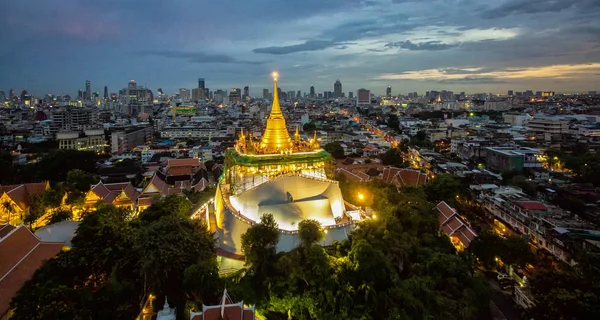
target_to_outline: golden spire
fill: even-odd
[[[296,128],[294,136],[294,142],[298,144],[299,142],[300,144],[300,139],[299,128],[297,124],[296,127]]]
[[[261,148],[267,153],[275,153],[289,150],[293,148],[293,144],[286,127],[286,123],[281,110],[278,97],[278,89],[277,87],[278,73],[273,71],[274,87],[273,100],[271,112],[267,121],[266,128],[260,143]]]

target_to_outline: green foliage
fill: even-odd
[[[192,203],[187,199],[177,195],[169,195],[163,198],[158,198],[152,199],[152,205],[139,214],[139,219],[144,222],[153,222],[158,221],[162,216],[173,215],[183,217],[189,217],[192,211]]]
[[[205,302],[212,304],[217,302],[217,295],[222,292],[222,284],[219,278],[213,236],[204,224],[191,220],[180,212],[186,210],[186,206],[175,197],[169,197],[158,202],[151,219],[144,221],[130,220],[130,211],[103,204],[96,210],[85,215],[72,241],[72,248],[47,261],[19,291],[10,304],[15,313],[12,319],[48,320],[53,319],[133,319],[139,314],[141,299],[151,292],[161,299],[167,294],[170,302],[177,307],[179,318],[183,318],[185,302],[189,301],[195,307]]]
[[[73,212],[69,210],[61,209],[54,211],[51,215],[48,220],[48,224],[52,224],[57,223],[62,221],[71,220],[73,217]]]
[[[434,144],[430,141],[427,139],[426,132],[424,131],[418,131],[416,135],[410,138],[409,143],[409,145],[414,146],[416,146],[424,148],[433,148]]]
[[[600,256],[597,254],[588,253],[578,259],[579,263],[574,267],[568,267],[563,270],[546,270],[536,273],[530,280],[531,292],[534,298],[536,304],[531,313],[537,319],[555,319],[559,320],[568,319],[596,319],[600,318]]]
[[[298,225],[299,236],[302,242],[302,245],[310,248],[314,244],[324,239],[324,234],[321,228],[321,224],[318,221],[310,219],[306,219],[301,221]]]
[[[303,131],[306,132],[312,132],[316,130],[317,129],[315,123],[310,122],[303,125]]]
[[[404,162],[402,152],[397,148],[390,148],[383,154],[381,159],[383,165],[389,165],[399,167],[408,167],[408,164]]]
[[[340,159],[344,158],[344,150],[339,142],[331,142],[326,144],[323,148],[325,150],[331,154],[335,159]]]
[[[272,214],[264,214],[261,218],[260,223],[256,224],[249,228],[247,232],[242,235],[242,250],[244,253],[247,265],[255,268],[262,262],[275,255],[275,247],[279,240],[279,230],[278,225]]]
[[[388,117],[387,125],[389,129],[393,130],[395,132],[399,132],[400,130],[400,123],[397,115],[393,114],[389,114]]]
[[[495,258],[498,257],[506,264],[517,267],[524,268],[527,263],[533,263],[535,260],[535,256],[531,250],[528,241],[518,236],[510,236],[505,239],[501,238],[490,230],[485,230],[479,233],[478,237],[474,239],[468,250],[478,259],[479,263],[487,269],[493,269],[497,266]]]
[[[524,193],[532,197],[536,197],[537,193],[536,186],[532,182],[528,181],[526,177],[521,175],[517,175],[509,179],[507,182],[508,185],[519,187]]]
[[[90,186],[98,182],[99,178],[95,175],[89,173],[79,169],[74,169],[69,171],[68,172],[66,181],[72,188],[81,192],[86,192],[90,190]]]
[[[333,243],[330,247],[324,248],[318,245],[305,246],[304,243],[315,243],[315,236],[307,239],[304,233],[309,226],[314,231],[318,230],[315,222],[304,221],[299,224],[302,246],[290,252],[274,255],[273,251],[266,253],[248,244],[266,243],[274,248],[277,240],[275,234],[267,240],[261,240],[259,230],[274,230],[277,226],[270,222],[273,228],[258,228],[259,224],[252,227],[243,237],[247,262],[253,266],[240,280],[227,285],[234,297],[256,303],[268,319],[286,319],[289,311],[293,319],[473,319],[485,318],[488,310],[489,294],[485,281],[473,276],[472,263],[457,254],[446,236],[440,235],[438,223],[432,204],[427,201],[422,187],[403,188],[400,193],[392,186],[376,182],[360,185],[356,185],[345,181],[339,184],[344,194],[354,194],[361,189],[369,198],[364,200],[377,212],[377,219],[364,221],[355,229],[348,240]],[[260,264],[263,269],[253,267]]]
[[[465,194],[466,187],[458,177],[452,174],[440,174],[429,180],[425,187],[425,192],[429,200],[433,202],[445,201],[453,207],[456,202],[456,197],[461,196]]]

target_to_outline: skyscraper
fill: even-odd
[[[514,94],[513,95],[513,90],[508,90],[507,95],[509,96],[513,96]]]
[[[263,89],[262,93],[263,92],[262,96],[263,98],[264,99],[270,99],[269,89]]]
[[[205,83],[205,79],[203,78],[198,78],[198,88],[200,88],[204,90],[206,88]]]
[[[4,91],[0,91],[0,103],[3,103],[5,101],[6,97],[5,98],[5,93]]]
[[[310,92],[309,97],[311,98],[315,98],[315,90],[314,86],[310,86],[310,90],[309,90]]]
[[[354,95],[352,91],[348,92],[348,97],[349,99],[353,99],[354,97]]]
[[[357,103],[360,104],[370,104],[371,101],[370,96],[370,91],[366,89],[362,88],[358,90],[357,91]]]
[[[83,91],[84,90],[80,89],[78,91],[78,100],[82,101],[83,99]]]
[[[245,100],[249,98],[249,86],[245,86],[244,88],[243,95],[243,100]]]
[[[301,99],[302,95],[301,91],[299,90],[298,90],[296,95],[296,99]]]
[[[339,79],[334,83],[334,87],[333,98],[338,98],[342,97],[342,85]]]
[[[85,99],[86,101],[91,100],[91,84],[90,80],[86,80],[85,87],[86,88],[85,95]]]
[[[391,93],[392,89],[391,86],[388,86],[386,89],[386,97],[390,98],[392,94]]]
[[[106,86],[104,86],[104,100],[108,100],[109,96],[108,91],[108,87]]]
[[[14,99],[15,93],[14,89],[10,89],[9,92],[9,97],[12,101],[13,97]]]

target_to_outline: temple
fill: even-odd
[[[219,181],[216,193],[214,214],[209,215],[210,227],[218,238],[220,256],[227,259],[242,259],[241,236],[252,225],[259,222],[262,215],[268,213],[273,215],[280,228],[280,238],[277,251],[289,251],[300,244],[297,227],[299,222],[305,219],[313,219],[319,221],[324,229],[325,235],[324,244],[329,244],[333,241],[346,239],[354,225],[354,221],[362,219],[360,209],[344,201],[337,181],[328,179],[325,172],[326,165],[332,158],[330,154],[321,148],[314,132],[309,139],[302,140],[297,127],[292,139],[289,133],[278,99],[277,73],[273,73],[274,83],[274,94],[271,112],[267,120],[265,130],[260,140],[242,131],[233,149],[227,151],[225,157],[225,169]]]

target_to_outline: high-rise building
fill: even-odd
[[[353,99],[354,97],[354,95],[352,91],[351,91],[349,92],[348,93],[348,99]]]
[[[4,91],[0,91],[0,103],[3,103],[6,99],[5,93]]]
[[[104,100],[108,100],[109,97],[108,88],[107,86],[104,86]]]
[[[388,86],[386,89],[386,97],[389,97],[387,98],[391,97],[392,93],[391,95],[392,90],[391,86]]]
[[[262,94],[263,99],[270,99],[269,89],[263,89]]]
[[[418,93],[417,92],[413,92],[413,96],[415,100],[416,99],[418,98]]]
[[[357,104],[370,104],[371,101],[370,92],[369,90],[362,88],[357,90]]]
[[[83,100],[83,91],[84,90],[80,89],[78,91],[78,100],[81,101]]]
[[[245,86],[244,88],[243,95],[243,100],[245,100],[249,98],[249,86]]]
[[[593,96],[594,96],[598,93],[595,91],[590,91],[589,90],[588,95]]]
[[[339,79],[334,83],[334,87],[333,98],[338,98],[342,97],[342,85]]]
[[[85,100],[87,101],[91,99],[91,93],[92,95],[91,88],[91,84],[90,80],[86,80],[85,85],[86,90],[85,93]]]
[[[241,89],[237,88],[232,88],[231,92],[229,94],[229,102],[232,103],[237,103],[241,101]]]
[[[310,91],[309,97],[311,98],[315,98],[315,90],[314,86],[310,86],[309,92]]]
[[[302,94],[300,90],[298,90],[296,95],[296,99],[300,99],[302,98]]]
[[[188,102],[191,101],[191,94],[190,90],[189,90],[185,88],[180,88],[179,91],[179,95],[180,99],[184,102]]]
[[[198,88],[200,88],[204,90],[206,88],[205,83],[205,79],[203,78],[198,78]]]
[[[507,95],[512,97],[514,94],[513,90],[508,90]]]
[[[132,79],[128,84],[126,88],[120,90],[119,95],[121,102],[127,105],[134,104],[138,105],[146,103],[151,101],[151,94],[147,88],[141,86],[137,86],[136,82]]]
[[[14,89],[10,89],[9,92],[9,99],[13,100],[12,99],[14,98],[15,94],[15,93]]]

